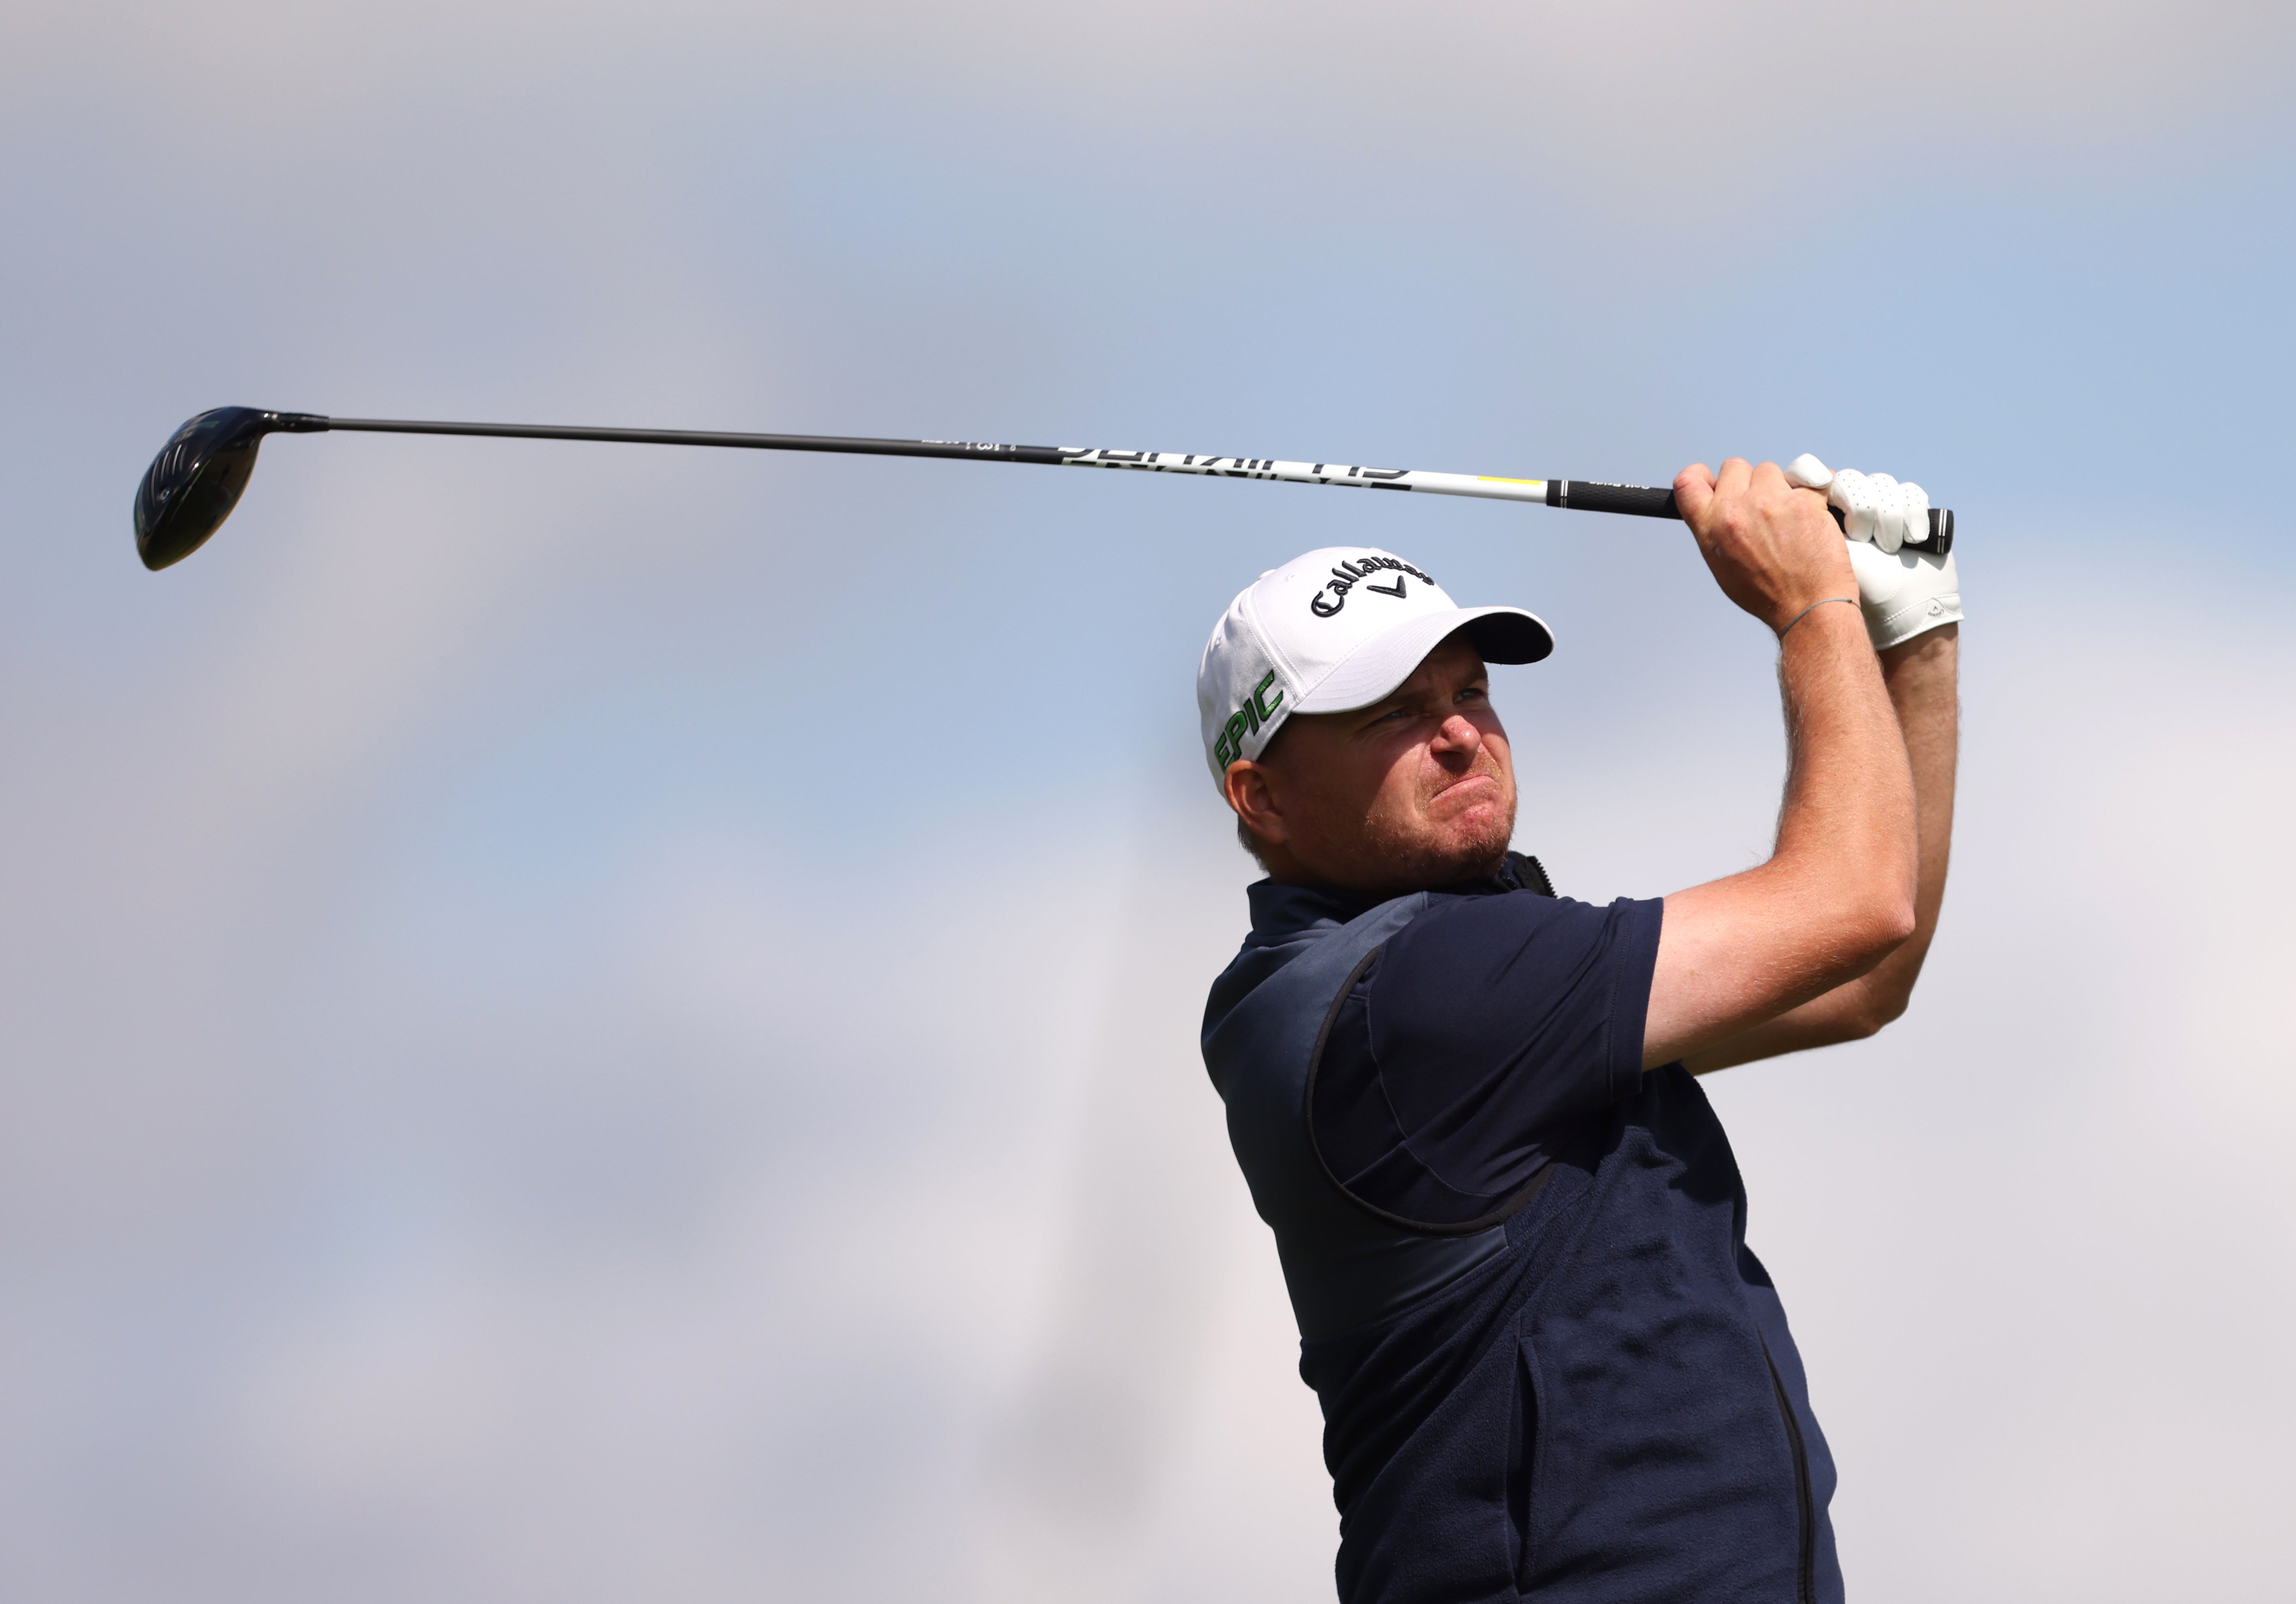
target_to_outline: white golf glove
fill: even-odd
[[[1927,538],[1929,498],[1918,485],[1899,482],[1889,475],[1829,471],[1816,457],[1805,453],[1784,469],[1789,483],[1826,493],[1829,504],[1841,511],[1870,640],[1877,651],[1899,644],[1929,630],[1963,618],[1955,560],[1903,548],[1906,542]]]

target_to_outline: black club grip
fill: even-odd
[[[1927,539],[1915,544],[1915,548],[1942,557],[1949,554],[1953,549],[1955,518],[1952,509],[1932,508],[1928,511],[1929,535]]]
[[[1548,480],[1546,487],[1546,505],[1578,510],[1678,519],[1681,515],[1672,489],[1582,481]]]
[[[1546,505],[1561,508],[1651,517],[1681,518],[1673,490],[1667,488],[1554,479],[1546,481]],[[1952,552],[1956,520],[1951,509],[1932,508],[1928,512],[1929,535],[1924,540],[1907,543],[1907,548],[1942,557]],[[1828,507],[1838,525],[1843,520],[1840,511]]]

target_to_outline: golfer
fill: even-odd
[[[1777,1292],[1744,1240],[1746,1200],[1726,1137],[1693,1076],[1734,1064],[1867,1036],[1903,1012],[1936,923],[1945,880],[1954,786],[1959,593],[1953,562],[1900,548],[1927,531],[1920,488],[1799,459],[1788,471],[1735,459],[1677,477],[1677,503],[1723,594],[1776,634],[1790,762],[1775,852],[1760,867],[1659,898],[1594,904],[1555,896],[1537,860],[1511,851],[1517,798],[1509,738],[1490,700],[1485,664],[1538,662],[1554,644],[1546,623],[1516,607],[1459,608],[1421,569],[1377,549],[1322,549],[1270,572],[1236,598],[1210,636],[1197,684],[1208,760],[1267,878],[1250,887],[1250,934],[1212,989],[1201,1043],[1256,1207],[1274,1231],[1302,1338],[1301,1375],[1319,1395],[1341,1528],[1337,1591],[1347,1604],[1567,1599],[1583,1604],[1814,1604],[1843,1597],[1827,1508],[1836,1478]]]

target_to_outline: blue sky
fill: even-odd
[[[1241,932],[1246,875],[1195,752],[1192,675],[1205,630],[1252,575],[1315,544],[1390,546],[1469,600],[1523,602],[1555,625],[1556,658],[1499,681],[1526,780],[1521,839],[1578,896],[1655,895],[1756,861],[1775,810],[1780,755],[1767,639],[1720,601],[1678,529],[1484,503],[938,463],[353,436],[279,438],[214,545],[157,577],[132,561],[135,479],[177,421],[205,406],[1099,444],[1660,483],[1688,459],[1797,454],[1916,479],[1962,512],[1968,741],[1957,878],[1916,1011],[1882,1039],[1717,1084],[1839,1459],[1844,1559],[1862,1598],[2270,1598],[2286,1574],[2292,1394],[2276,1358],[2296,1296],[2285,984],[2290,752],[2291,22],[2273,8],[2225,5],[1130,7],[548,8],[478,0],[455,7],[20,5],[0,20],[0,806],[12,828],[0,863],[0,1486],[29,1536],[0,1559],[5,1592],[37,1598],[865,1598],[917,1584],[979,1600],[1328,1597],[1332,1517],[1270,1249],[1234,1174],[1192,1039],[1203,987]]]

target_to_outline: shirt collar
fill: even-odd
[[[1262,945],[1278,942],[1318,925],[1343,925],[1395,897],[1324,885],[1288,885],[1264,879],[1247,888],[1253,939]],[[1499,894],[1530,888],[1522,855],[1509,851],[1499,870],[1493,875],[1430,889],[1433,895],[1462,896]]]
[[[1377,895],[1355,892],[1331,886],[1283,884],[1266,878],[1247,887],[1253,940],[1263,945],[1276,942],[1320,925],[1343,925],[1390,899]]]

